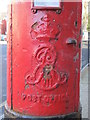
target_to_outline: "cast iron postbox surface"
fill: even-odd
[[[82,12],[81,2],[62,2],[58,8],[52,9],[51,7],[39,9],[42,7],[33,6],[31,2],[16,2],[10,6],[9,10],[8,37],[8,53],[7,81],[8,81],[7,86],[7,103],[8,107],[19,113],[32,116],[47,116],[64,115],[72,113],[77,112],[80,106],[79,97],[79,93],[80,71],[80,55],[81,33],[81,10]]]

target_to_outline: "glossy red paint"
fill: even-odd
[[[34,116],[46,116],[65,115],[70,113],[77,112],[80,106],[79,97],[79,93],[80,71],[80,52],[81,36],[82,38],[81,31],[81,22],[82,2],[63,2],[62,9],[60,13],[55,10],[45,10],[45,9],[33,11],[31,8],[31,2],[18,2],[11,5],[11,9],[9,11],[9,22],[8,29],[9,27],[8,36],[8,63],[7,61],[8,66],[7,71],[8,75],[7,102],[8,106],[16,112],[27,115]]]

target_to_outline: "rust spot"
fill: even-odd
[[[22,94],[22,99],[25,100],[26,99],[26,95],[24,94]]]
[[[57,84],[56,87],[57,89],[59,86],[59,84]]]
[[[54,100],[54,96],[52,96],[52,100]]]
[[[58,32],[55,36],[55,38],[51,38],[50,37],[49,42],[52,42],[52,40],[58,41],[58,38],[60,34],[60,32]]]
[[[58,40],[58,36],[60,35],[60,30],[55,36],[57,38],[54,38]]]
[[[67,83],[68,79],[68,74],[63,72],[60,72],[61,82],[61,84]]]
[[[55,38],[55,41],[58,41],[58,38]]]
[[[35,86],[35,84],[32,85]]]
[[[51,65],[46,65],[43,69],[44,76],[43,74],[43,76],[45,80],[48,79],[50,79],[51,78],[50,73],[53,68]]]
[[[80,35],[82,35],[82,29],[80,27]]]
[[[74,58],[75,63],[77,60],[78,58],[79,60],[79,54],[78,52]]]
[[[56,10],[56,12],[57,14],[61,14],[62,10],[60,9],[58,10]]]
[[[32,10],[33,14],[37,13],[37,11],[38,10],[34,9]]]
[[[30,86],[26,84],[25,86],[25,90],[27,90],[29,87]]]
[[[36,22],[32,25],[32,29],[35,29],[37,27],[38,23],[39,22]]]
[[[53,22],[55,22],[55,19],[53,19]]]
[[[78,68],[76,68],[76,73],[78,73]]]
[[[46,15],[42,17],[41,20],[41,21],[48,22],[50,21],[49,16],[50,15]]]
[[[76,28],[78,24],[77,19],[74,24],[75,24],[75,26]]]
[[[79,48],[81,48],[81,41],[79,44]]]

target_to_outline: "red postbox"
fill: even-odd
[[[5,35],[6,31],[6,21],[7,20],[3,19],[0,25],[0,33],[4,35]]]
[[[42,2],[36,2],[39,0],[34,0],[33,2],[25,1],[21,0],[10,5],[9,11],[8,34],[8,38],[7,73],[7,104],[5,108],[5,116],[10,117],[28,118],[33,119],[40,119],[44,120],[49,119],[55,119],[57,120],[63,118],[69,118],[73,117],[77,118],[80,117],[80,112],[81,114],[80,108],[79,93],[80,71],[80,61],[81,39],[82,36],[81,31],[81,22],[82,2],[64,2],[57,0],[53,2],[54,1]]]

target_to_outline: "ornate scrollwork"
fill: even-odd
[[[68,77],[66,73],[62,72],[60,73],[55,69],[55,65],[57,57],[55,50],[55,48],[50,45],[51,46],[45,46],[45,45],[40,47],[35,51],[34,55],[34,59],[37,59],[35,60],[39,63],[38,64],[34,70],[31,74],[27,74],[25,78],[26,84],[31,85],[35,85],[39,88],[45,90],[50,90],[54,89],[58,87],[66,82],[67,82]]]
[[[54,42],[55,44],[60,35],[61,31],[61,25],[56,23],[54,18],[51,22],[50,14],[47,14],[43,16],[42,17],[39,21],[37,21],[31,26],[31,30],[30,34],[32,39],[39,41],[39,47],[38,45],[36,51],[34,51],[33,55],[34,67],[33,67],[34,69],[32,73],[31,72],[26,75],[25,77],[25,81],[26,85],[34,85],[43,90],[50,90],[54,89],[67,82],[68,76],[65,72],[59,72],[56,67],[57,55],[54,44],[52,44],[53,40],[56,42]],[[41,42],[42,41],[44,42]]]

